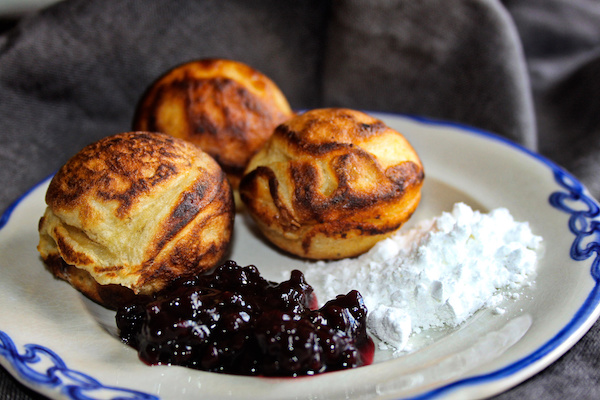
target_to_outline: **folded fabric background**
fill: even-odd
[[[600,195],[600,26],[600,4],[599,0],[408,0],[263,1],[105,0],[68,0],[22,19],[17,26],[0,37],[0,206],[2,210],[35,183],[50,174],[84,145],[106,135],[130,130],[135,104],[149,83],[171,66],[196,58],[219,57],[241,60],[264,72],[280,86],[295,109],[336,106],[411,114],[459,122],[498,133],[545,155],[574,173],[599,199]],[[600,330],[597,323],[590,333],[561,360],[530,381],[500,396],[504,399],[573,397],[583,399],[600,398],[600,389],[586,382],[599,380]]]

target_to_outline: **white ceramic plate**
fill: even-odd
[[[319,376],[293,379],[242,377],[202,372],[179,367],[148,367],[138,360],[136,352],[108,333],[98,321],[107,316],[65,283],[53,279],[43,266],[37,255],[37,223],[44,210],[44,196],[48,181],[42,182],[2,215],[0,224],[0,361],[20,382],[52,398],[85,399],[123,398],[140,399],[226,399],[449,398],[477,398],[496,394],[521,382],[554,361],[575,343],[591,326],[600,313],[599,270],[600,210],[598,204],[572,176],[545,159],[498,137],[455,125],[383,114],[376,114],[391,126],[406,135],[421,156],[426,172],[423,200],[411,222],[431,217],[451,209],[454,202],[462,201],[483,211],[502,206],[508,208],[517,220],[529,221],[534,233],[544,236],[545,250],[534,286],[522,290],[518,298],[505,300],[503,314],[482,310],[457,329],[429,335],[432,343],[411,354],[392,359],[385,352],[377,351],[375,364],[352,370],[328,373]],[[280,280],[280,270],[301,267],[302,262],[285,256],[263,242],[246,218],[238,215],[231,258],[244,265],[256,264],[267,279]]]

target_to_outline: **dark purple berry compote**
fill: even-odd
[[[174,285],[148,302],[128,305],[118,310],[116,320],[122,340],[138,350],[139,357],[148,364],[179,365],[208,371],[235,374],[269,376],[300,376],[350,368],[371,364],[373,355],[373,343],[366,333],[366,308],[359,292],[353,291],[329,301],[318,309],[313,290],[299,270],[293,270],[289,280],[278,283],[265,280],[255,266],[240,266],[229,260],[213,272],[190,279],[177,281]]]

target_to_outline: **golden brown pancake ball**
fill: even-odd
[[[65,280],[93,300],[109,308],[115,308],[137,296],[149,295],[162,289],[176,278],[197,274],[218,264],[227,252],[233,230],[234,210],[232,191],[223,171],[213,158],[192,144],[165,134],[144,132],[129,132],[107,137],[85,147],[65,164],[51,180],[46,195],[47,208],[39,224],[40,239],[38,249],[47,267],[57,278]]]
[[[204,59],[183,64],[170,70],[154,82],[142,97],[138,105],[133,124],[133,130],[156,131],[163,132],[189,141],[199,146],[219,163],[229,178],[233,188],[237,189],[239,181],[250,158],[266,141],[276,126],[290,118],[293,114],[286,98],[274,82],[262,73],[243,63],[224,59]]]
[[[241,198],[250,214],[266,237],[279,248],[298,256],[313,259],[337,259],[359,255],[369,249],[378,241],[397,231],[411,216],[419,203],[424,174],[423,166],[416,152],[403,135],[387,126],[381,121],[362,112],[348,109],[331,108],[312,110],[297,116],[280,125],[264,147],[251,159],[239,188]]]

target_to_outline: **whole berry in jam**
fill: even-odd
[[[123,341],[137,349],[140,358],[148,364],[179,365],[202,370],[235,374],[271,376],[293,376],[308,375],[360,366],[371,363],[373,345],[366,332],[366,318],[367,310],[359,293],[355,290],[331,300],[319,309],[312,289],[300,271],[293,271],[289,280],[279,283],[264,280],[255,266],[240,266],[230,260],[211,273],[175,282],[171,287],[148,302],[128,305],[117,310],[116,323]]]

